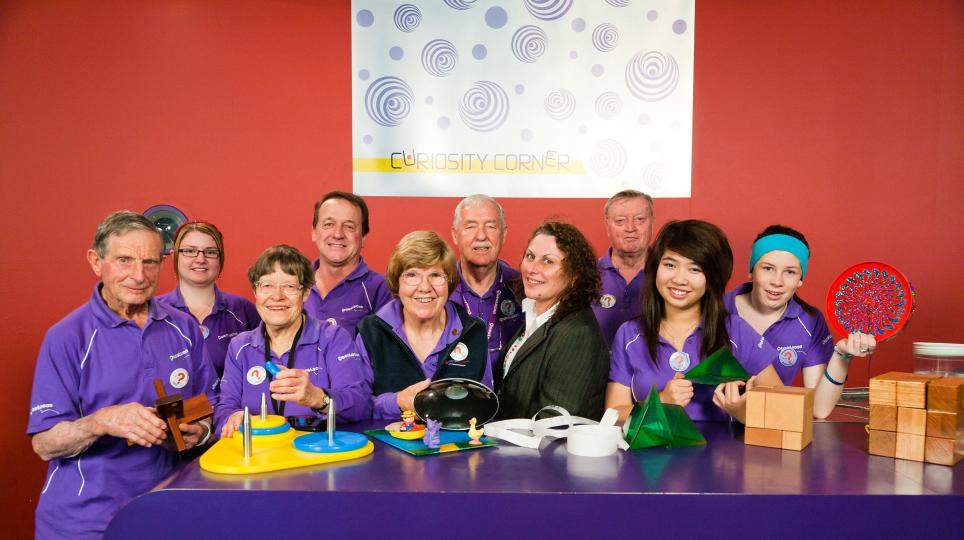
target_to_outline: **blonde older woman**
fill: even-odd
[[[413,408],[415,395],[433,380],[448,378],[464,378],[491,384],[487,358],[487,342],[485,326],[480,320],[470,316],[463,307],[447,300],[459,281],[454,254],[442,239],[433,231],[415,231],[403,237],[392,253],[385,279],[394,298],[374,314],[363,319],[359,325],[356,344],[373,369],[374,418],[397,419],[402,412]]]

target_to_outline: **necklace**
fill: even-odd
[[[700,321],[698,320],[687,328],[682,334],[682,339],[675,333],[676,329],[672,328],[669,323],[665,320],[662,320],[660,327],[660,334],[669,339],[674,348],[678,350],[683,348],[682,345],[685,340],[698,325]],[[670,332],[671,328],[674,332]]]

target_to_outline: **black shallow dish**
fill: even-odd
[[[449,430],[469,430],[469,419],[474,417],[477,421],[477,426],[481,426],[495,417],[499,407],[498,398],[493,391],[481,383],[468,379],[450,378],[432,382],[427,388],[416,395],[414,401],[414,411],[423,422],[426,417],[442,422],[442,428]]]

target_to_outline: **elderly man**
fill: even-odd
[[[593,309],[607,342],[611,343],[620,325],[629,320],[637,318],[641,315],[640,294],[644,279],[643,269],[648,245],[652,235],[653,219],[652,197],[636,190],[624,190],[612,196],[604,205],[604,218],[611,247],[598,261],[602,282],[602,294]]]
[[[459,251],[458,271],[461,280],[449,300],[461,304],[469,314],[480,319],[485,323],[488,345],[489,369],[497,361],[502,349],[524,323],[521,308],[512,290],[512,282],[519,277],[519,272],[500,259],[499,255],[507,233],[504,211],[496,200],[486,195],[476,194],[463,199],[455,209],[452,230],[452,238]],[[486,383],[492,379],[487,371]]]
[[[98,227],[87,259],[95,275],[101,278],[88,302],[49,329],[43,341],[36,366],[27,432],[31,436],[34,451],[50,464],[36,510],[36,534],[38,538],[100,538],[113,515],[132,498],[150,489],[177,467],[179,460],[165,432],[166,427],[151,407],[157,397],[152,381],[160,378],[167,393],[177,393],[186,398],[205,392],[213,399],[216,382],[215,372],[204,355],[203,338],[196,322],[189,316],[152,300],[161,266],[163,243],[156,227],[143,216],[127,211],[110,214]],[[195,424],[183,424],[179,427],[188,448],[205,443],[212,431],[209,419]]]
[[[389,301],[391,297],[383,276],[369,269],[360,253],[369,232],[369,214],[367,205],[362,198],[352,193],[333,191],[326,194],[315,203],[312,231],[312,240],[317,246],[320,258],[312,264],[315,271],[315,283],[303,308],[310,316],[345,329],[354,338],[358,322],[364,317],[375,312]]]

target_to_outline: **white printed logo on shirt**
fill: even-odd
[[[185,387],[189,379],[189,375],[186,369],[182,368],[178,368],[171,372],[169,380],[172,387],[179,389]]]
[[[246,377],[248,383],[252,385],[259,385],[265,381],[266,377],[266,369],[262,366],[258,365],[256,366],[252,366],[248,371]]]

